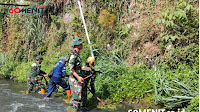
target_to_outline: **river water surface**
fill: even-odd
[[[68,106],[62,99],[62,97],[55,97],[51,99],[48,101],[43,101],[44,95],[34,93],[27,95],[26,96],[25,91],[27,86],[26,83],[18,83],[11,80],[0,79],[0,112],[68,112],[67,110],[67,106]],[[89,111],[90,112],[115,112],[110,110],[105,110],[94,109]],[[117,112],[125,112],[125,110],[123,109],[118,110],[120,111],[114,111]]]

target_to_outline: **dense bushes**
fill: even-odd
[[[165,66],[159,66],[155,69],[149,69],[144,65],[139,65],[129,66],[123,61],[118,58],[114,55],[109,55],[111,56],[99,58],[97,64],[96,69],[103,71],[103,74],[99,74],[97,77],[97,84],[96,82],[97,93],[104,99],[110,98],[112,102],[122,102],[126,101],[131,102],[135,100],[133,99],[138,99],[142,100],[149,93],[153,93],[153,97],[156,104],[164,104],[165,107],[169,109],[175,108],[179,108],[183,107],[190,102],[193,98],[198,97],[198,68],[192,68],[187,65],[182,64],[178,65],[178,69],[171,69]]]
[[[179,63],[183,63],[187,64],[191,66],[198,65],[198,61],[195,61],[199,59],[198,55],[199,53],[199,45],[198,41],[199,37],[199,33],[198,28],[199,30],[198,10],[197,12],[194,7],[185,1],[180,1],[174,5],[169,9],[166,11],[162,13],[162,19],[157,20],[157,23],[161,23],[164,24],[164,28],[161,34],[162,39],[160,45],[162,45],[162,47],[167,48],[167,46],[171,46],[171,48],[166,49],[166,63],[173,67]]]
[[[157,72],[153,79],[156,79],[154,83],[154,98],[157,103],[162,103],[168,108],[181,107],[189,103],[193,98],[198,97],[199,85],[198,80],[197,82],[199,71],[198,67],[199,63],[199,42],[198,44],[199,34],[198,29],[199,23],[198,16],[198,12],[193,6],[189,4],[189,1],[180,1],[171,6],[173,7],[168,9],[162,13],[162,19],[157,20],[157,23],[161,23],[164,25],[164,29],[162,31],[161,36],[162,38],[160,43],[161,47],[165,48],[165,58],[163,64],[167,64],[170,68],[175,70],[173,72],[168,69],[160,71],[162,72]]]

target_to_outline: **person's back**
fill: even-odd
[[[59,61],[53,68],[54,72],[52,77],[59,78],[61,78],[65,76],[66,74],[65,63],[61,61]]]
[[[62,78],[67,78],[68,80],[69,75],[67,75],[65,66],[67,59],[65,57],[61,57],[59,62],[53,67],[53,75],[50,79],[48,87],[49,87],[48,89],[48,93],[47,93],[45,98],[43,99],[46,99],[50,97],[51,97],[52,92],[55,90],[56,86],[56,85],[60,85],[63,89],[65,89],[67,94],[68,100],[70,100],[69,98],[71,94],[70,88]]]
[[[41,66],[38,62],[34,62],[31,66],[30,71],[29,69],[28,77],[33,77],[31,78],[36,77],[38,77],[36,76],[40,74],[40,70]]]

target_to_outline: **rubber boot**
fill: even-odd
[[[67,100],[70,101],[71,91],[72,90],[66,90],[67,96],[68,97]]]
[[[44,94],[46,93],[45,89],[41,88],[41,93]]]
[[[26,94],[29,94],[31,92],[26,91]]]
[[[42,100],[47,101],[51,98],[48,97],[43,97],[45,98]]]

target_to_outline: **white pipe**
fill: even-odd
[[[84,27],[86,34],[89,46],[90,46],[90,51],[93,58],[94,56],[92,48],[90,41],[90,40],[87,29],[85,21],[82,10],[80,0],[77,0],[79,6],[80,12],[82,19]]]

